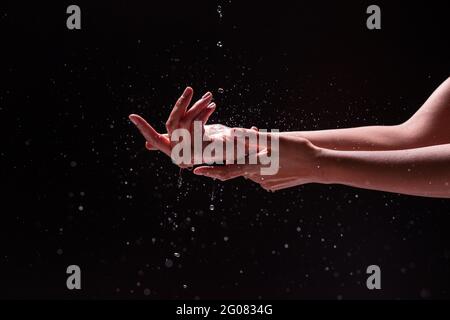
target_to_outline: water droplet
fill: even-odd
[[[223,18],[223,14],[222,7],[223,6],[219,5],[217,7],[217,12],[219,16],[220,20],[221,19]]]
[[[146,296],[150,295],[151,292],[150,289],[146,288],[144,290],[144,295]]]
[[[220,41],[217,42],[217,47],[222,48],[223,47],[223,43]]]
[[[219,88],[217,89],[218,93],[223,94],[224,93],[224,89],[223,88]]]
[[[173,261],[170,259],[166,259],[165,261],[165,265],[167,268],[171,268],[173,265]]]
[[[182,168],[180,168],[179,173],[179,175],[177,183],[178,188],[181,188],[183,181],[182,172]]]
[[[209,207],[210,210],[213,211],[214,211],[215,207],[213,203],[213,202],[215,198],[215,192],[216,186],[214,183],[212,189],[211,194],[211,198],[210,196],[211,203]]]
[[[175,257],[179,258],[181,255],[180,253],[176,252],[174,254]]]

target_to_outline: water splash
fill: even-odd
[[[183,183],[182,170],[184,169],[180,168],[179,173],[179,175],[177,183],[178,188],[182,188],[181,187]]]
[[[183,170],[181,167],[179,170],[179,174],[177,182],[177,188],[179,189],[176,195],[176,202],[180,203],[180,194],[181,190],[180,190],[183,184],[183,175],[182,177]]]
[[[216,187],[215,182],[212,183],[214,183],[212,187],[211,195],[210,200],[211,202],[209,207],[210,211],[214,211],[215,209],[214,201],[215,197]]]
[[[221,5],[218,5],[217,8],[217,12],[219,16],[220,21],[223,17],[223,9]]]

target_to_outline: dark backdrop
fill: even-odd
[[[0,19],[2,84],[0,90],[1,151],[0,297],[9,298],[287,298],[450,298],[450,211],[450,200],[431,199],[357,189],[341,186],[307,185],[270,194],[246,181],[214,182],[184,171],[179,185],[179,169],[165,156],[144,150],[144,141],[127,119],[129,112],[144,114],[161,132],[172,105],[186,84],[193,86],[197,97],[211,89],[219,106],[211,121],[233,126],[305,130],[379,124],[394,124],[406,120],[450,73],[448,16],[443,2],[378,2],[382,10],[382,30],[370,31],[365,27],[367,2],[353,3],[332,1],[252,2],[221,0],[213,1],[89,1],[75,1],[82,9],[82,31],[68,31],[66,24],[68,2],[1,3]],[[82,271],[82,291],[72,292],[65,287],[67,265],[78,264]],[[382,291],[366,290],[366,267],[377,263],[382,269]]]

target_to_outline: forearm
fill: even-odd
[[[286,132],[280,134],[302,137],[307,139],[317,146],[330,149],[339,150],[394,150],[416,148],[440,144],[450,143],[450,130],[447,122],[450,116],[450,78],[447,78],[432,94],[425,102],[419,110],[408,120],[400,125],[388,126],[372,126],[330,130]]]
[[[422,196],[450,198],[450,144],[440,145],[406,150],[384,151],[341,151],[322,149],[319,158],[321,174],[317,182],[336,184],[342,184],[361,188]]]
[[[338,129],[311,131],[305,131],[283,132],[279,134],[283,135],[287,135],[305,138],[310,141],[316,146],[329,149],[340,150],[392,150],[404,149],[417,147],[415,143],[406,130],[401,124],[396,126],[373,126]]]

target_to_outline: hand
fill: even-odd
[[[228,140],[232,139],[233,129],[219,124],[205,125],[209,118],[216,108],[216,104],[212,102],[212,95],[209,91],[188,110],[187,109],[194,93],[191,87],[187,87],[176,103],[166,123],[167,133],[163,134],[158,133],[145,119],[140,116],[132,113],[129,118],[137,127],[146,140],[146,148],[149,150],[158,150],[163,152],[170,157],[174,143],[170,138],[172,133],[177,129],[183,128],[189,130],[191,134],[191,140],[193,140],[193,128],[194,121],[200,121],[202,124],[202,135],[204,135],[204,140],[202,144],[202,151],[211,143],[216,142],[221,142],[224,146]],[[225,160],[214,157],[202,160],[202,162],[216,162]],[[191,167],[194,163],[193,155],[189,163],[183,163],[178,166],[182,167]],[[191,141],[191,146],[194,146],[193,141]],[[253,126],[252,130],[257,130]]]
[[[258,136],[258,140],[262,135],[268,135],[268,141],[271,141],[271,136],[277,135],[279,141],[277,150],[271,146],[258,151],[258,159],[274,152],[278,152],[279,158],[278,172],[272,175],[261,175],[261,169],[266,165],[258,164],[247,164],[241,165],[237,164],[233,164],[221,166],[202,166],[195,169],[193,173],[219,179],[223,181],[242,176],[251,180],[259,184],[266,190],[274,191],[307,183],[318,182],[323,181],[320,159],[321,149],[315,146],[310,142],[304,138],[288,136],[284,136],[274,133],[260,133],[254,130],[239,129],[234,130],[244,130],[245,134],[254,134]]]
[[[173,144],[170,139],[170,137],[174,130],[180,128],[184,128],[192,132],[194,121],[201,121],[204,125],[215,110],[216,104],[211,102],[212,98],[212,94],[209,91],[188,110],[193,94],[193,89],[187,86],[182,95],[177,101],[166,122],[167,134],[159,134],[145,119],[140,116],[132,113],[129,118],[137,127],[146,140],[146,148],[150,150],[160,150],[170,157]],[[183,164],[182,167],[188,166],[192,164]]]

